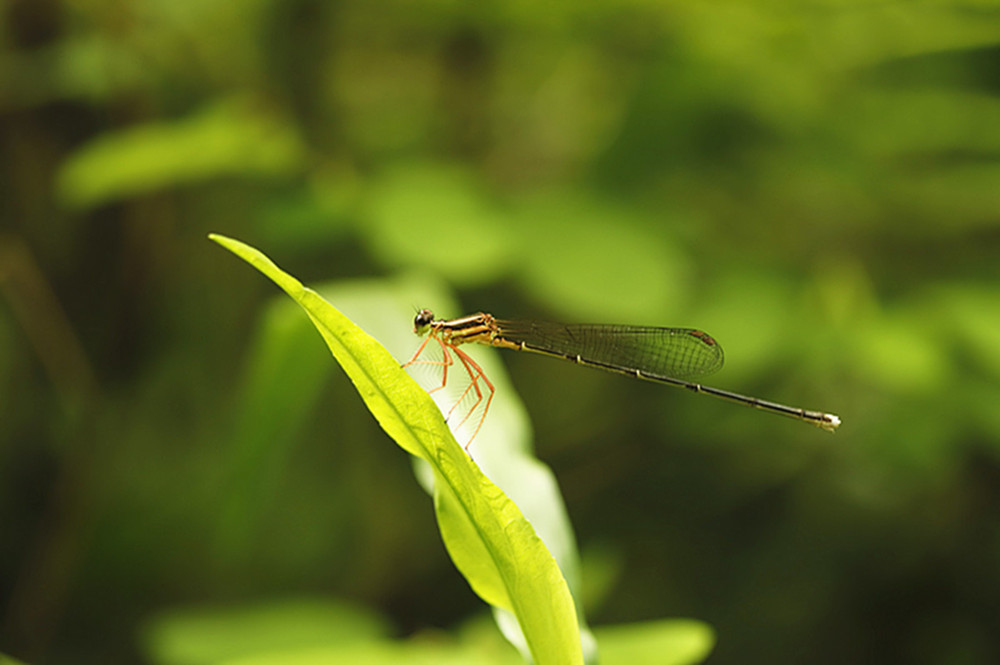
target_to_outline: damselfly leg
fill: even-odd
[[[481,428],[495,393],[495,387],[485,374],[481,366],[469,355],[446,339],[436,330],[432,330],[423,341],[411,359],[401,366],[405,368],[416,365],[427,365],[441,368],[441,382],[427,391],[432,394],[445,389],[449,381],[449,371],[457,362],[464,370],[462,385],[456,389],[456,393],[443,399],[442,412],[446,407],[445,420],[457,435],[469,421],[475,422],[475,426],[463,447],[467,450]],[[438,360],[425,357],[428,343],[433,339],[440,351],[442,358]],[[459,415],[461,420],[454,421]]]

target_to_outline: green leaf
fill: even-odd
[[[384,639],[389,631],[385,620],[370,611],[341,602],[304,599],[249,607],[181,609],[163,613],[155,618],[144,632],[143,642],[152,661],[165,665],[208,665],[232,659],[298,650],[344,647]]]
[[[510,237],[508,221],[496,205],[492,204],[472,174],[458,167],[426,163],[419,163],[396,167],[376,178],[366,198],[369,202],[367,219],[359,228],[372,250],[387,265],[424,269],[431,267],[455,284],[480,284],[497,277],[515,255],[515,239]]]
[[[510,227],[520,244],[518,248],[519,267],[516,273],[523,289],[567,319],[584,320],[598,310],[606,320],[622,320],[653,323],[663,318],[683,300],[683,285],[691,282],[687,257],[674,247],[669,232],[665,233],[657,220],[597,196],[584,196],[568,191],[555,191],[522,199]],[[566,233],[566,226],[551,223],[552,219],[572,224],[572,233]]]
[[[534,661],[540,665],[551,663],[583,663],[581,642],[573,600],[555,560],[516,505],[480,471],[455,440],[433,400],[400,367],[399,363],[382,345],[361,330],[317,294],[280,269],[259,251],[235,240],[212,234],[211,238],[248,262],[276,283],[303,308],[383,429],[406,451],[428,462],[434,473],[434,502],[442,537],[452,559],[477,594],[492,605],[515,615]]]
[[[278,176],[292,172],[301,166],[305,150],[296,132],[284,118],[245,100],[235,99],[209,105],[190,117],[169,122],[156,122],[104,135],[87,144],[75,153],[63,164],[58,177],[58,194],[70,207],[87,208],[113,200],[146,193],[170,186],[202,181],[225,175],[242,175],[254,177]]]
[[[269,505],[280,484],[279,479],[286,469],[301,427],[317,404],[333,367],[325,363],[316,363],[314,341],[316,334],[293,301],[278,298],[262,313],[253,343],[246,352],[246,367],[243,378],[234,389],[237,398],[229,444],[225,462],[225,487],[220,498],[217,524],[212,528],[215,558],[229,570],[235,570],[241,562],[247,563],[247,552],[255,550],[254,542]],[[293,392],[286,388],[293,385],[297,388]]]
[[[0,665],[23,665],[23,663],[13,658],[0,653]]]
[[[673,619],[598,628],[597,634],[602,646],[602,662],[608,665],[621,665],[641,663],[654,663],[658,665],[687,665],[704,661],[714,645],[714,633],[708,625],[695,620]]]

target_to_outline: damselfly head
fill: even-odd
[[[416,316],[414,320],[414,332],[419,335],[425,335],[434,319],[434,315],[432,311],[428,309],[421,309]]]

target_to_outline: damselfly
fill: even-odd
[[[472,405],[454,428],[460,429],[481,406],[482,412],[465,447],[469,447],[482,425],[496,390],[476,361],[461,349],[460,345],[473,342],[496,347],[533,352],[564,359],[583,365],[646,380],[680,387],[813,424],[829,432],[835,431],[840,424],[839,416],[803,409],[707,386],[692,380],[709,375],[720,369],[724,360],[722,348],[710,334],[697,329],[598,324],[559,324],[546,322],[500,320],[487,313],[479,313],[452,320],[435,320],[432,310],[423,309],[415,316],[414,331],[425,338],[411,359],[403,365],[432,364],[442,366],[442,382],[430,392],[443,389],[448,381],[448,373],[457,362],[470,381],[446,415],[449,420],[461,404],[472,401]],[[441,348],[443,360],[419,359],[432,339]]]

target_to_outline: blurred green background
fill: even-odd
[[[448,559],[408,458],[380,431],[301,313],[261,277],[206,239],[210,230],[251,242],[304,282],[362,295],[372,283],[410,292],[421,279],[448,294],[448,303],[412,302],[379,313],[384,327],[408,334],[418,306],[450,317],[485,309],[500,316],[701,327],[722,342],[728,365],[710,384],[842,416],[838,434],[687,393],[512,352],[501,355],[531,419],[537,453],[557,474],[581,548],[588,620],[596,626],[685,616],[707,621],[718,633],[710,663],[996,663],[1000,653],[1000,4],[989,0],[889,3],[510,2],[263,0],[6,0],[0,15],[0,651],[34,663],[187,662],[164,654],[172,608],[253,608],[305,597],[350,605],[351,634],[448,635],[487,613]]]

